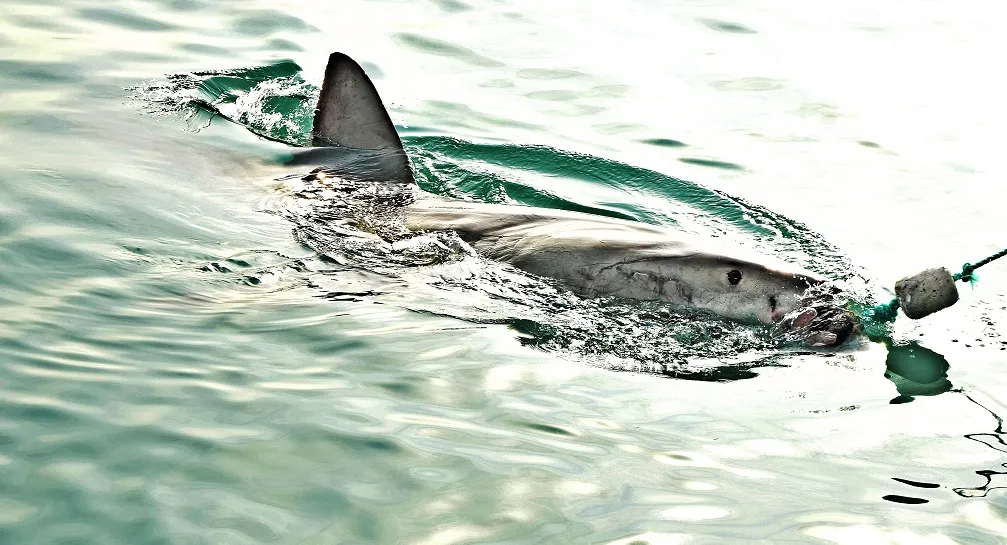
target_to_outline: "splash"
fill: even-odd
[[[286,60],[261,67],[170,75],[163,81],[152,81],[129,90],[133,99],[152,115],[181,115],[191,129],[197,131],[207,126],[216,115],[245,127],[252,132],[265,138],[297,146],[306,146],[310,141],[310,128],[319,89],[304,81],[300,75],[301,67],[292,61]]]

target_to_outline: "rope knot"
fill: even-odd
[[[957,274],[955,279],[967,282],[973,282],[974,279],[973,274],[975,267],[970,263],[965,263],[963,267],[961,272]]]

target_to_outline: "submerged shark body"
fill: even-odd
[[[810,345],[834,345],[843,342],[853,329],[853,319],[833,308],[824,313],[834,319],[821,321],[823,306],[809,305],[808,291],[824,281],[803,269],[710,239],[693,238],[674,229],[631,221],[563,210],[451,200],[423,192],[413,182],[412,170],[399,138],[373,84],[356,62],[341,53],[331,54],[314,121],[311,147],[297,154],[293,163],[318,166],[317,172],[333,172],[371,181],[390,182],[403,186],[403,198],[387,220],[398,224],[397,229],[412,232],[452,230],[484,257],[509,264],[536,275],[557,279],[586,296],[604,295],[643,300],[657,300],[704,309],[727,318],[746,323],[776,324],[787,329],[804,330],[803,340]]]

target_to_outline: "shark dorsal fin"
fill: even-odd
[[[363,149],[396,151],[405,156],[400,139],[375,87],[360,65],[345,54],[336,52],[330,55],[313,122],[312,145],[318,147],[336,146]]]

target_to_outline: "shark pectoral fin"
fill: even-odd
[[[375,87],[360,65],[347,55],[336,52],[330,55],[313,122],[312,145],[318,147],[329,147],[334,146],[370,150],[388,151],[388,158],[397,162],[405,180],[412,181],[412,172],[400,139]]]

